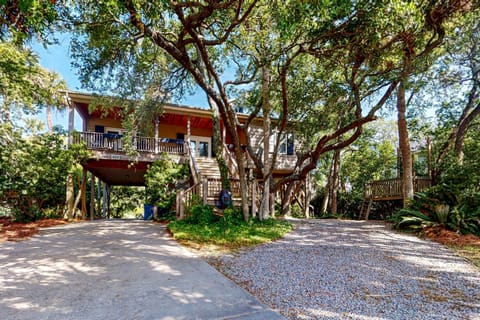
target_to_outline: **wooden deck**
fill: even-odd
[[[73,136],[73,143],[85,143],[88,150],[102,151],[105,153],[119,154],[125,152],[124,143],[122,139],[122,135],[105,133],[89,132],[76,132]],[[184,156],[186,151],[185,144],[183,140],[147,137],[137,136],[133,138],[132,146],[138,153],[157,154],[166,153],[170,155],[177,155]]]
[[[364,199],[372,199],[373,201],[377,201],[398,200],[403,199],[403,193],[402,182],[401,178],[393,178],[395,179],[390,179],[374,181],[370,182],[365,185],[364,194]],[[428,188],[431,186],[431,179],[427,177],[416,177],[414,180],[414,192],[418,192]]]

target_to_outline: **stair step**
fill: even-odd
[[[197,158],[196,159],[197,168],[202,176],[207,177],[219,178],[220,176],[220,170],[219,170],[217,162],[215,158],[199,158],[201,157]]]

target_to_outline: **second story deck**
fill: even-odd
[[[99,159],[118,160],[129,160],[130,157],[127,154],[127,149],[134,151],[138,152],[138,160],[142,161],[151,162],[157,159],[160,154],[166,153],[172,156],[181,157],[187,155],[187,149],[184,140],[179,139],[159,138],[137,136],[133,137],[129,147],[127,148],[123,136],[119,134],[91,132],[76,132],[73,136],[73,143],[84,143],[88,149],[94,152],[94,157]]]

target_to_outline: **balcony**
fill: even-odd
[[[122,135],[110,133],[84,132],[75,132],[73,135],[73,143],[76,144],[84,143],[88,149],[94,151],[94,157],[99,159],[122,160],[128,160],[131,158],[126,154],[127,148],[124,147],[124,139]],[[137,160],[142,161],[153,162],[160,154],[165,153],[174,156],[180,157],[184,156],[187,149],[184,140],[161,138],[145,137],[137,136],[133,138],[131,146],[138,154]]]

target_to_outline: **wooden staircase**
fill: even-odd
[[[194,160],[196,160],[198,170],[200,174],[203,178],[220,178],[220,171],[217,162],[215,158],[198,157]]]
[[[220,172],[216,158],[196,157],[190,156],[190,164],[194,178],[194,184],[189,188],[185,190],[180,190],[177,192],[176,205],[176,211],[179,219],[185,218],[188,213],[188,208],[192,206],[194,199],[198,198],[202,199],[203,203],[215,206],[219,204],[219,197],[222,190],[222,184]],[[240,193],[240,182],[238,178],[232,177],[232,172],[229,172],[230,176],[230,186],[232,194],[233,206],[239,206],[242,199]],[[249,187],[248,194],[249,200],[252,204],[252,211],[256,212],[258,196],[259,192],[257,183],[254,181]]]
[[[373,201],[373,197],[368,197],[370,198],[365,197],[362,203],[362,206],[360,210],[359,220],[368,220],[371,207]]]

